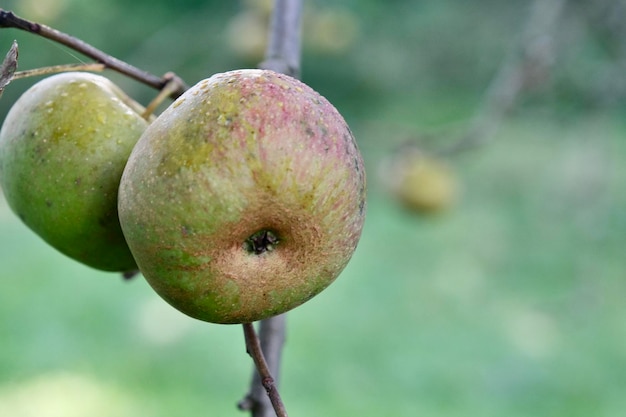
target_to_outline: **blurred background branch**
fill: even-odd
[[[562,15],[566,4],[566,0],[535,0],[529,4],[529,10],[516,45],[512,47],[486,90],[484,99],[470,123],[466,133],[445,152],[455,153],[488,143],[496,134],[499,127],[505,118],[512,110],[521,94],[525,91],[535,89],[549,82],[557,53],[555,49],[555,38],[559,33],[559,21]]]

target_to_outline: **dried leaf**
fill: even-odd
[[[10,49],[6,55],[3,62],[0,66],[0,98],[5,87],[10,83],[17,69],[18,45],[16,41],[14,41]]]

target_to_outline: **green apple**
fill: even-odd
[[[109,271],[127,271],[136,269],[136,265],[122,233],[117,214],[117,192],[121,175],[131,150],[149,123],[141,117],[143,108],[127,96],[107,78],[96,74],[71,72],[54,75],[40,81],[27,90],[13,105],[8,113],[0,131],[0,184],[8,204],[24,223],[51,245],[66,255],[93,268]]]
[[[359,241],[365,216],[365,173],[362,159],[353,136],[342,116],[326,99],[298,80],[268,70],[239,70],[215,75],[198,83],[174,102],[147,128],[131,154],[120,184],[118,209],[122,228],[140,269],[151,286],[171,305],[190,316],[214,323],[239,323],[252,322],[285,312],[307,301],[332,283],[349,261]]]

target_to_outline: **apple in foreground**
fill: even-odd
[[[285,312],[307,301],[332,283],[349,261],[359,241],[365,216],[365,173],[362,159],[353,136],[344,119],[328,101],[302,82],[271,71],[250,69],[217,74],[196,84],[167,108],[145,131],[131,154],[120,184],[118,210],[123,231],[141,272],[157,293],[173,306],[191,317],[214,323],[239,323],[252,322]]]
[[[129,154],[149,123],[140,116],[144,109],[104,76],[88,73],[69,72],[50,76],[34,84],[13,104],[4,121],[0,134],[0,184],[9,205],[25,224],[52,246],[71,258],[97,269],[108,271],[129,271],[137,268],[122,233],[117,214],[117,193],[121,176]]]

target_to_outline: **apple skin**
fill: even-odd
[[[10,207],[29,228],[62,253],[93,268],[108,271],[129,271],[137,268],[120,227],[117,214],[117,191],[124,166],[133,147],[148,124],[140,115],[143,108],[127,96],[107,78],[96,74],[69,72],[50,76],[33,85],[11,107],[0,131],[0,184]]]
[[[332,283],[349,261],[360,238],[366,211],[365,192],[366,182],[363,161],[353,136],[342,116],[326,99],[298,80],[270,71],[249,69],[217,74],[198,83],[173,103],[148,127],[131,154],[120,184],[118,211],[123,231],[142,273],[152,287],[170,304],[191,317],[210,322],[227,324],[252,322],[285,312],[307,301]]]

